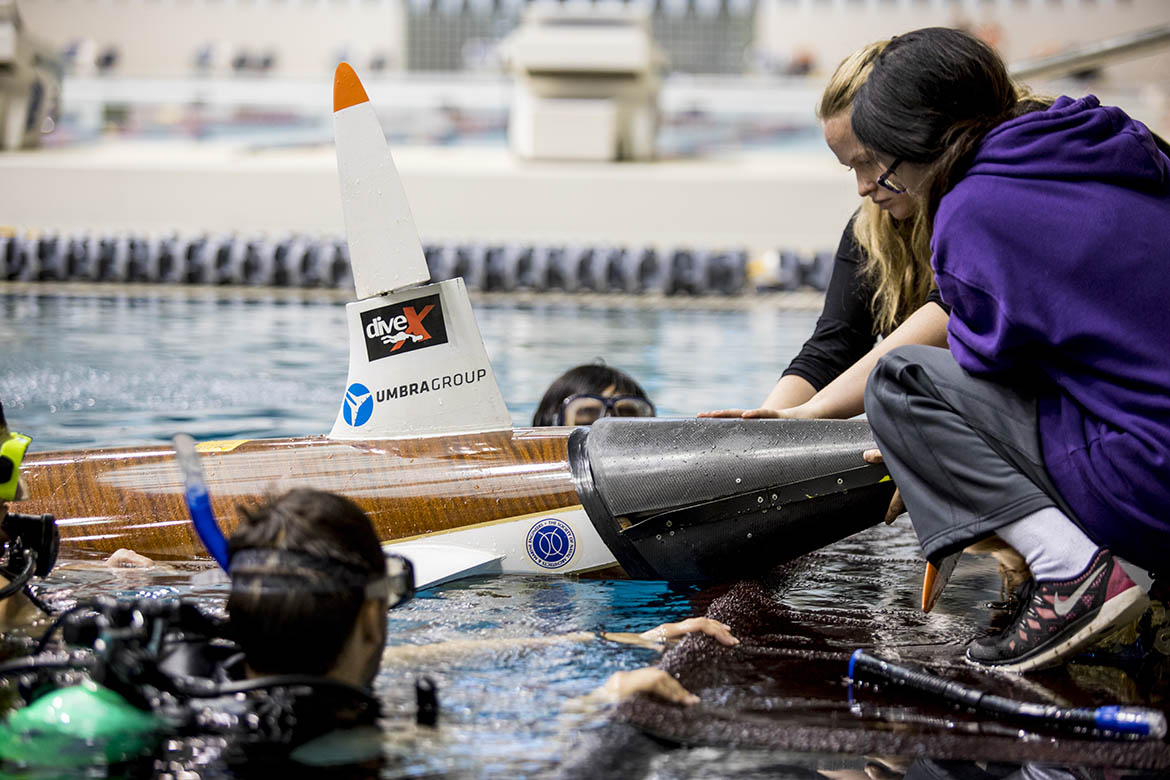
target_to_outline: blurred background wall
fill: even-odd
[[[315,76],[330,72],[340,57],[366,70],[459,71],[495,68],[495,44],[518,25],[524,0],[21,0],[20,8],[29,26],[61,47],[78,53],[81,42],[89,42],[97,56],[113,54],[108,70],[128,75],[175,76],[210,68],[259,69],[268,57],[267,71],[283,76]],[[917,27],[933,25],[965,26],[996,45],[1009,62],[1049,54],[1094,40],[1170,21],[1170,4],[1164,0],[653,0],[653,34],[669,56],[672,72],[716,74],[761,73],[802,75],[829,72],[842,57],[864,43]],[[1170,51],[1111,67],[1112,80],[1170,82]]]
[[[279,236],[311,234],[335,243],[343,238],[331,129],[331,81],[335,63],[347,59],[359,70],[386,132],[423,239],[445,247],[498,244],[711,250],[746,256],[751,267],[779,268],[784,257],[814,264],[832,250],[857,202],[856,185],[824,145],[813,111],[826,80],[842,57],[864,43],[926,25],[962,25],[997,46],[1009,63],[1055,54],[1117,35],[1170,26],[1170,0],[645,0],[653,37],[668,58],[658,95],[657,160],[622,163],[519,159],[508,150],[508,112],[515,96],[498,44],[517,28],[527,6],[525,0],[17,0],[24,26],[62,53],[65,75],[55,122],[44,123],[41,150],[0,154],[0,236],[53,231],[91,236],[192,234]],[[1093,92],[1170,136],[1170,47],[1030,82],[1041,91],[1076,95]],[[565,0],[568,5],[592,7],[612,0]]]

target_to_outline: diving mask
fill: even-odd
[[[594,394],[574,394],[564,400],[556,422],[560,425],[590,425],[600,418],[609,416],[624,417],[653,417],[656,409],[651,402],[644,397],[632,395],[605,396]]]

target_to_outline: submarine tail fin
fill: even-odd
[[[349,65],[343,62],[336,70],[334,86],[334,128],[342,202],[357,300],[346,306],[350,354],[346,391],[329,438],[367,439],[477,432],[511,429],[511,419],[495,379],[462,278],[427,285],[430,276],[407,198],[380,124],[360,80]]]
[[[334,84],[334,131],[343,213],[357,299],[361,300],[430,281],[430,276],[408,201],[378,118],[361,82],[349,64],[343,62],[336,68]]]

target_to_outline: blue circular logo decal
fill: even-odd
[[[369,389],[361,383],[353,383],[347,389],[343,400],[342,415],[346,423],[353,427],[359,427],[369,421],[373,411],[374,399]]]
[[[576,546],[574,533],[569,525],[558,519],[548,518],[535,524],[528,533],[526,545],[527,553],[534,563],[544,568],[554,569],[565,565],[573,558]]]

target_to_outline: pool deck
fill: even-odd
[[[827,150],[744,150],[709,157],[638,163],[535,162],[518,159],[503,147],[439,147],[405,146],[392,150],[421,236],[428,241],[571,243],[711,249],[744,248],[753,254],[777,248],[805,252],[836,248],[842,228],[858,202],[852,179]],[[339,236],[344,234],[334,147],[259,148],[243,143],[176,141],[105,141],[94,144],[0,155],[0,226],[18,230],[173,232],[286,233]]]

